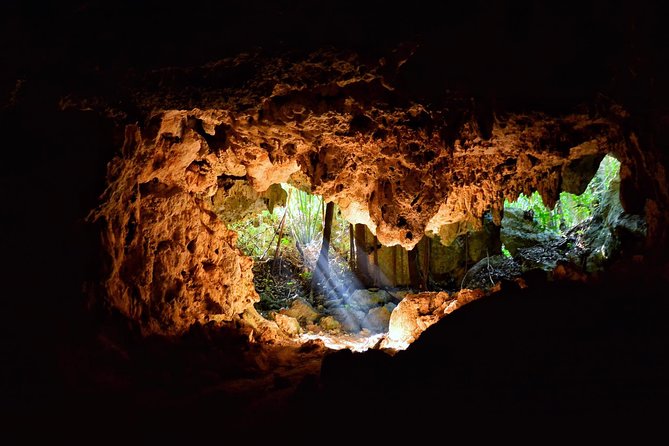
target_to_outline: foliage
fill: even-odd
[[[323,223],[323,213],[324,203],[321,196],[313,195],[301,190],[287,184],[282,184],[282,186],[287,192],[292,190],[292,197],[288,205],[288,218],[287,222],[293,240],[299,242],[302,247],[322,237]],[[349,248],[349,231],[348,226],[349,224],[341,215],[336,205],[333,221],[331,248],[339,255],[346,255]]]
[[[323,202],[322,197],[310,194],[287,184],[282,184],[282,187],[291,194],[291,198],[287,204],[286,211],[288,214],[287,224],[294,240],[302,246],[308,245],[322,230],[322,210]]]
[[[609,190],[612,181],[618,176],[621,163],[612,156],[606,155],[600,165],[597,172],[582,195],[576,195],[561,191],[559,200],[553,210],[548,209],[544,204],[540,194],[536,191],[528,197],[521,193],[515,202],[505,201],[505,207],[516,208],[532,213],[535,221],[542,230],[563,233],[590,217],[599,205],[602,195]]]
[[[512,258],[512,256],[509,250],[502,244],[502,253],[505,257],[510,258]]]
[[[261,300],[255,306],[262,314],[289,306],[296,295],[315,300],[323,297],[310,293],[313,273],[309,268],[318,254],[323,228],[323,199],[286,184],[281,185],[289,193],[285,207],[276,207],[273,212],[265,210],[253,218],[230,225],[230,229],[234,230],[238,233],[237,245],[245,254],[254,258],[254,283]],[[333,280],[340,282],[351,276],[348,261],[349,239],[349,225],[335,205],[329,260]],[[281,249],[278,258],[278,268],[272,266],[275,262],[268,261],[275,253],[279,233],[283,234],[279,245]],[[283,232],[280,225],[285,213],[286,217]]]
[[[277,207],[271,213],[267,210],[262,211],[259,215],[250,219],[232,224],[228,227],[237,232],[238,236],[237,246],[247,255],[258,259],[262,259],[273,255],[276,245],[276,239],[283,214],[287,211],[286,226],[280,244],[283,248],[293,246],[297,241],[302,249],[322,236],[323,222],[323,202],[322,197],[310,194],[287,184],[282,184],[283,189],[291,194],[286,207]],[[344,219],[335,205],[331,246],[335,255],[347,257],[349,248],[349,223]]]
[[[279,268],[275,268],[271,260],[254,262],[253,270],[254,276],[254,285],[260,297],[260,301],[255,304],[256,309],[267,317],[267,312],[289,307],[296,296],[305,296],[309,294],[310,282],[301,271],[300,267],[297,263],[295,258],[284,250],[282,250],[279,260]]]
[[[278,225],[280,218],[277,212],[271,213],[267,210],[263,210],[259,215],[253,218],[228,225],[230,229],[236,231],[238,235],[237,246],[247,255],[256,258],[260,258],[273,248],[272,243],[276,236],[275,229]]]

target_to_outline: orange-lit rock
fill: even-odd
[[[235,237],[213,213],[221,176],[244,180],[260,194],[276,183],[299,177],[326,200],[336,202],[350,221],[366,223],[382,244],[413,248],[428,230],[437,234],[444,225],[476,226],[488,209],[499,224],[504,198],[514,199],[519,193],[539,190],[547,204],[553,205],[565,180],[569,188],[578,188],[582,179],[595,172],[588,172],[592,160],[611,150],[618,151],[624,140],[617,123],[600,116],[575,110],[572,114],[556,116],[530,112],[497,116],[490,130],[482,132],[469,101],[455,100],[447,105],[422,104],[405,100],[374,65],[363,65],[355,55],[321,52],[297,63],[286,60],[255,61],[246,56],[209,65],[202,72],[215,76],[243,66],[248,69],[248,88],[209,93],[203,90],[199,104],[175,91],[154,96],[137,92],[138,107],[154,110],[144,124],[127,126],[121,154],[108,165],[108,188],[93,216],[103,225],[103,243],[108,255],[107,276],[102,286],[111,304],[152,332],[180,332],[196,321],[230,321],[258,300],[251,278],[251,261],[235,249]]]
[[[298,320],[294,317],[289,316],[285,314],[279,313],[274,316],[274,319],[278,326],[282,330],[289,335],[293,336],[297,335],[303,331],[300,325]]]
[[[104,202],[94,215],[102,223],[102,241],[108,253],[108,276],[103,285],[109,302],[127,316],[140,323],[146,332],[177,333],[183,331],[195,322],[230,321],[259,299],[252,283],[251,259],[245,257],[235,248],[236,234],[228,230],[213,211],[210,197],[216,189],[217,176],[227,171],[226,164],[211,156],[203,146],[203,138],[189,127],[186,113],[174,112],[164,114],[160,130],[154,139],[145,139],[137,128],[128,127],[122,156],[110,163],[108,170],[109,186],[103,198]],[[194,171],[193,166],[198,166],[197,182],[189,173]]]
[[[444,314],[448,314],[465,305],[484,296],[485,294],[482,290],[478,289],[473,290],[467,289],[463,289],[454,294],[454,299],[448,303],[444,310]]]
[[[393,311],[390,317],[388,336],[382,341],[382,346],[394,349],[404,349],[418,338],[425,330],[448,314],[468,303],[482,297],[486,294],[481,290],[462,289],[450,296],[445,292],[426,292],[415,294],[408,294]]]
[[[374,333],[384,332],[388,329],[391,313],[387,306],[382,306],[373,308],[368,312],[363,321],[363,327],[369,330]]]
[[[445,292],[425,292],[416,294],[409,294],[399,303],[390,316],[388,336],[385,342],[389,345],[396,346],[404,348],[418,338],[425,329],[436,322],[444,316],[444,310],[450,299],[449,295]]]
[[[279,314],[284,314],[297,320],[301,323],[304,324],[314,323],[319,316],[319,314],[314,309],[307,301],[302,298],[296,298],[293,302],[290,308],[281,310]]]

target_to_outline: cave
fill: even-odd
[[[624,1],[547,4],[507,1],[393,7],[379,3],[259,2],[231,4],[206,0],[197,5],[69,0],[55,7],[9,1],[1,7],[4,62],[0,116],[6,150],[0,171],[3,190],[3,419],[6,437],[114,443],[130,440],[173,443],[234,439],[241,442],[392,441],[405,434],[437,439],[515,434],[591,433],[601,440],[629,427],[637,439],[662,430],[669,401],[669,331],[666,292],[669,275],[669,107],[667,34],[658,5]],[[330,280],[331,289],[261,307],[260,259],[240,248],[241,222],[290,207],[290,193],[320,197],[321,212],[332,209],[348,244],[349,285]],[[604,166],[614,166],[606,187],[591,199]],[[562,210],[582,208],[594,206],[576,221]],[[344,330],[345,318],[356,310],[356,320]]]

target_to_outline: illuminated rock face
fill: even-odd
[[[450,298],[448,294],[444,292],[435,293],[431,292],[425,292],[417,294],[409,294],[401,301],[393,312],[390,318],[388,336],[387,342],[389,346],[404,348],[417,339],[426,328],[435,323],[445,315],[444,310]]]
[[[462,289],[450,296],[445,292],[426,292],[415,294],[408,294],[399,304],[392,314],[390,319],[388,335],[381,346],[399,349],[403,349],[416,340],[426,329],[457,309],[466,304],[483,297],[485,293],[481,290]]]
[[[539,190],[548,206],[553,206],[562,188],[579,189],[595,172],[597,161],[607,152],[625,154],[625,140],[616,123],[608,117],[578,112],[558,117],[535,112],[498,115],[485,130],[470,101],[456,100],[438,107],[407,100],[387,82],[378,67],[362,65],[355,57],[323,53],[299,62],[252,63],[244,59],[228,60],[208,68],[213,74],[251,66],[243,87],[221,92],[213,99],[204,92],[201,96],[206,108],[175,109],[193,102],[164,96],[140,96],[138,102],[169,110],[152,112],[144,126],[128,125],[122,153],[108,165],[108,188],[95,215],[103,223],[103,241],[109,262],[104,288],[112,305],[141,324],[149,332],[179,333],[197,321],[230,321],[259,299],[252,284],[251,261],[235,248],[235,236],[215,214],[213,205],[221,178],[244,179],[260,194],[277,182],[308,181],[313,192],[337,203],[348,221],[367,224],[382,245],[413,248],[427,232],[437,234],[446,225],[477,226],[487,210],[499,225],[504,198],[514,199],[518,194]]]
[[[201,136],[186,126],[185,113],[174,112],[163,115],[159,133],[152,139],[146,139],[137,128],[127,127],[123,156],[116,159],[109,165],[108,177],[110,185],[104,196],[105,203],[96,211],[96,217],[104,220],[102,238],[109,257],[108,276],[104,285],[110,303],[130,318],[140,322],[145,332],[179,333],[195,322],[226,321],[241,313],[259,299],[252,283],[252,261],[235,249],[236,233],[229,231],[211,209],[211,196],[216,192],[217,176],[228,173],[238,173],[244,169],[210,153]]]

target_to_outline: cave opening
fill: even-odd
[[[646,234],[646,222],[642,215],[627,213],[623,208],[620,198],[620,177],[621,163],[612,154],[606,154],[598,165],[592,178],[580,193],[561,192],[553,207],[549,209],[538,190],[526,195],[521,192],[515,201],[505,200],[500,234],[503,258],[492,259],[492,263],[520,274],[536,269],[552,274],[565,274],[567,269],[572,269],[573,274],[596,276],[604,271],[622,255],[632,256],[641,252]]]
[[[577,225],[590,218],[600,209],[600,205],[606,206],[607,194],[619,194],[620,171],[621,163],[612,155],[606,154],[602,159],[594,175],[581,194],[562,191],[552,210],[544,204],[542,197],[537,190],[528,196],[521,192],[515,201],[505,200],[505,212],[509,213],[514,212],[508,209],[520,209],[527,213],[525,217],[532,217],[541,230],[565,235]]]
[[[567,295],[584,295],[584,302],[571,301],[567,307],[600,306],[594,286],[608,286],[614,251],[625,255],[615,271],[644,269],[650,240],[664,235],[657,191],[648,184],[634,135],[627,135],[618,109],[604,102],[591,114],[578,107],[569,114],[511,110],[497,116],[483,132],[476,102],[463,102],[452,109],[443,104],[406,103],[385,87],[382,73],[360,78],[367,69],[334,53],[307,65],[325,75],[315,84],[277,84],[273,73],[259,72],[257,80],[270,76],[260,97],[233,96],[240,102],[152,109],[143,122],[125,124],[120,152],[107,165],[107,187],[91,217],[101,235],[101,276],[90,286],[101,304],[128,321],[140,347],[137,358],[143,358],[146,337],[182,344],[182,350],[163,349],[186,372],[203,345],[209,350],[199,359],[206,376],[212,366],[227,377],[222,385],[226,392],[262,395],[260,405],[287,391],[319,398],[354,385],[382,396],[390,386],[410,387],[423,377],[411,370],[432,370],[435,386],[443,388],[443,374],[453,372],[451,383],[503,364],[507,357],[517,364],[507,376],[522,376],[525,355],[505,348],[520,344],[552,355],[552,333],[561,332],[562,313],[554,311]],[[537,237],[554,245],[515,246],[507,237],[513,212],[520,213],[521,223],[535,223],[539,210],[527,214],[503,203],[537,191],[549,210],[565,208],[559,193],[582,194],[608,152],[621,159],[620,202],[628,212],[645,215],[649,237],[616,238],[635,225],[633,218],[598,217],[608,230],[595,230],[592,224],[570,238],[536,229]],[[345,286],[313,291],[314,269],[294,268],[309,251],[312,259],[323,252],[317,235],[326,230],[329,214],[333,220],[324,268],[332,268],[336,245],[341,244],[342,270],[350,273]],[[305,207],[295,218],[310,213],[315,243],[293,244],[304,223],[292,231],[288,212],[303,196]],[[584,235],[606,249],[606,259],[590,248],[567,257]],[[466,355],[445,369],[431,366],[459,352]],[[299,61],[286,66],[289,80],[306,65]],[[486,367],[478,367],[480,349],[491,353]],[[534,305],[543,305],[543,322],[531,315]],[[532,337],[522,332],[539,326],[551,328]],[[191,384],[207,386],[208,381],[195,378]],[[532,298],[552,293],[549,301]],[[210,69],[228,72],[225,64]],[[483,375],[477,382],[493,384]],[[300,261],[284,261],[291,254]]]
[[[299,187],[286,183],[275,184],[262,193],[257,193],[241,178],[231,187],[229,179],[222,179],[220,192],[212,199],[218,215],[237,235],[237,248],[253,260],[253,281],[260,300],[253,305],[261,316],[274,323],[287,335],[301,342],[320,341],[328,348],[337,350],[346,348],[356,351],[363,351],[378,345],[387,337],[392,312],[407,294],[415,292],[408,281],[407,250],[400,247],[383,247],[365,224],[354,224],[345,219],[338,205],[325,203],[322,196],[310,193],[309,188],[296,182]],[[332,206],[332,212],[328,215],[327,206]]]
[[[522,2],[476,2],[395,8],[356,4],[227,4],[168,5],[74,0],[57,7],[19,7],[12,1],[2,13],[7,45],[0,123],[8,150],[2,165],[5,255],[3,355],[5,421],[22,437],[43,432],[119,443],[133,437],[173,442],[239,438],[246,443],[358,435],[362,429],[376,444],[399,433],[443,435],[490,433],[539,426],[541,435],[587,424],[598,437],[631,425],[636,436],[662,426],[669,396],[669,299],[669,53],[661,43],[669,32],[659,2],[590,2],[549,6]],[[302,244],[313,264],[305,269],[285,212],[288,187],[310,193],[318,214],[315,242]],[[334,217],[327,267],[350,275],[344,291],[311,289],[329,202]],[[621,162],[619,174],[597,201],[582,196],[608,152]],[[297,301],[305,300],[319,316],[312,322],[289,315]],[[341,313],[352,314],[348,332],[325,303],[338,301]],[[388,320],[378,332],[367,327],[371,312]],[[353,305],[352,294],[371,303],[364,310]],[[325,337],[328,316],[339,338]],[[284,214],[284,235],[277,234]]]
[[[539,191],[520,193],[513,202],[505,198],[502,221],[496,225],[489,210],[484,213],[479,224],[451,224],[448,231],[426,232],[418,244],[410,250],[398,245],[386,247],[365,224],[350,223],[343,215],[338,205],[332,202],[332,212],[328,214],[326,202],[321,195],[312,194],[309,185],[294,178],[295,185],[277,182],[259,194],[242,178],[221,177],[212,202],[217,214],[237,235],[236,244],[240,251],[253,260],[253,282],[260,299],[253,306],[263,318],[275,323],[282,332],[300,342],[319,340],[329,349],[360,351],[379,347],[392,352],[404,349],[432,324],[462,305],[499,290],[501,280],[518,281],[526,285],[523,276],[539,272],[551,281],[554,275],[595,275],[603,271],[621,252],[641,249],[646,229],[643,216],[625,213],[620,202],[620,161],[608,154],[592,161],[594,172],[588,182],[581,179],[580,193],[561,192],[552,208],[547,207]],[[323,248],[326,231],[327,247]]]
[[[260,345],[315,342],[332,349],[397,351],[405,349],[430,327],[464,304],[498,292],[505,281],[525,284],[527,275],[547,281],[564,276],[586,281],[611,263],[615,251],[633,255],[645,242],[643,217],[625,217],[621,201],[595,194],[596,187],[617,197],[621,192],[601,185],[613,184],[620,163],[604,155],[621,144],[615,132],[586,116],[537,120],[532,132],[527,133],[529,117],[509,115],[489,143],[475,137],[446,146],[438,132],[429,141],[406,126],[423,110],[411,108],[395,117],[396,138],[414,138],[422,144],[366,139],[361,147],[358,133],[325,133],[331,142],[287,132],[293,124],[258,125],[255,120],[233,120],[226,110],[168,110],[155,114],[153,127],[127,126],[122,153],[110,163],[108,187],[92,217],[103,224],[108,276],[101,287],[106,302],[137,323],[142,333],[180,334],[199,326],[230,327]],[[566,147],[556,131],[577,127]],[[415,152],[438,146],[438,156],[418,157]],[[592,208],[590,220],[578,212],[596,202],[610,204]],[[341,125],[350,129],[350,112],[340,112]],[[614,207],[616,216],[595,211]],[[555,149],[540,149],[548,140]],[[596,143],[593,134],[608,138]]]

